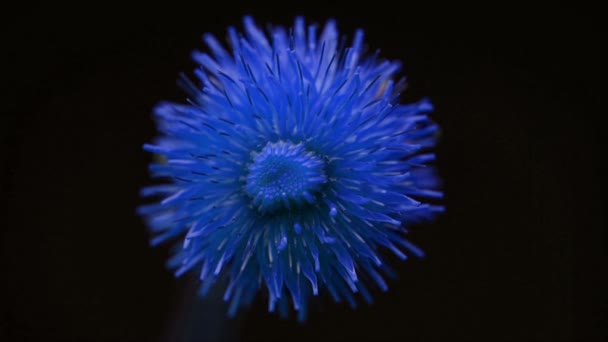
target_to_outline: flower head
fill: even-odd
[[[154,111],[160,134],[153,144],[144,144],[144,150],[163,156],[162,160],[149,166],[152,176],[161,179],[163,183],[142,189],[143,196],[160,196],[160,201],[139,208],[154,236],[152,244],[179,239],[180,247],[170,262],[178,275],[193,269],[199,270],[203,295],[221,276],[229,279],[224,300],[231,301],[230,314],[250,302],[261,288],[268,293],[269,310],[285,311],[290,301],[304,320],[310,297],[326,290],[336,301],[345,300],[355,306],[355,292],[371,302],[367,287],[371,285],[386,291],[387,285],[382,275],[389,271],[382,254],[388,250],[404,260],[408,254],[420,256],[423,252],[405,239],[406,227],[413,222],[431,218],[443,208],[427,201],[441,196],[431,167],[426,164],[434,159],[430,152],[437,129],[426,114],[433,109],[427,99],[406,106],[397,102],[404,83],[394,79],[401,66],[396,62],[383,60],[376,54],[364,55],[363,31],[357,31],[350,47],[342,48],[334,21],[329,21],[319,33],[315,25],[306,27],[303,18],[296,19],[293,29],[274,27],[266,34],[258,28],[249,16],[244,21],[244,37],[231,27],[228,32],[229,51],[210,34],[203,37],[211,53],[194,52],[193,58],[202,67],[195,71],[200,87],[184,78],[181,83],[191,97],[187,104],[162,103]]]

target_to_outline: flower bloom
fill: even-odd
[[[231,27],[228,31],[229,50],[211,35],[203,36],[210,53],[195,52],[192,57],[201,66],[195,73],[200,87],[183,77],[182,85],[190,97],[187,104],[161,103],[154,112],[159,134],[153,143],[144,145],[145,150],[161,156],[150,168],[151,175],[161,180],[160,184],[144,188],[141,194],[159,199],[138,209],[153,234],[152,244],[179,240],[179,246],[169,263],[178,276],[193,269],[200,271],[201,293],[205,294],[218,279],[228,279],[224,299],[230,302],[229,314],[234,314],[239,307],[249,304],[260,290],[268,292],[268,310],[286,313],[291,303],[301,319],[305,319],[310,298],[325,290],[337,301],[345,300],[355,307],[357,293],[371,303],[369,285],[387,289],[384,276],[391,273],[382,254],[390,251],[403,260],[409,254],[421,257],[422,251],[405,239],[406,227],[413,223],[432,218],[443,209],[432,202],[442,196],[432,167],[427,164],[435,158],[431,152],[438,128],[426,115],[433,109],[428,99],[407,105],[397,103],[404,81],[394,81],[400,63],[380,59],[378,54],[364,54],[363,31],[356,31],[350,47],[342,47],[334,21],[329,21],[319,32],[316,25],[306,26],[302,18],[297,18],[292,29],[273,27],[266,34],[256,26],[250,17],[244,17],[244,36]]]

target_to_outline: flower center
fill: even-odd
[[[252,202],[260,212],[269,213],[281,208],[291,209],[307,203],[315,203],[314,195],[327,180],[324,170],[324,162],[314,154],[305,150],[303,144],[294,144],[290,142],[280,141],[276,143],[269,143],[258,153],[254,154],[252,163],[248,167],[249,173],[246,178],[245,192],[252,198]]]

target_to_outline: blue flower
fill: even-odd
[[[267,34],[258,28],[250,17],[244,17],[244,36],[231,27],[228,31],[229,50],[210,35],[203,36],[210,53],[194,52],[192,57],[201,67],[195,71],[200,87],[183,77],[182,85],[190,97],[187,104],[161,103],[154,112],[159,134],[154,143],[144,145],[144,149],[159,156],[150,167],[151,176],[162,180],[156,185],[144,188],[142,194],[159,200],[138,208],[153,235],[152,245],[167,241],[179,241],[179,246],[169,263],[178,276],[193,269],[200,273],[202,295],[221,278],[228,279],[224,299],[230,302],[229,314],[250,303],[259,291],[267,292],[269,311],[287,312],[290,302],[304,320],[311,297],[323,292],[329,293],[335,301],[345,300],[355,307],[355,292],[371,303],[370,284],[387,291],[386,275],[391,273],[382,254],[391,252],[403,260],[409,254],[422,257],[423,252],[405,239],[406,227],[413,223],[433,218],[443,207],[433,204],[442,194],[432,167],[427,165],[435,158],[431,152],[438,128],[427,115],[433,108],[427,99],[411,104],[398,104],[399,91],[404,88],[404,81],[394,81],[401,65],[364,52],[363,31],[356,31],[350,47],[344,48],[333,21],[327,22],[320,32],[315,25],[305,26],[303,18],[297,18],[292,29],[272,26]]]

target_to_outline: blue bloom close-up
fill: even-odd
[[[269,310],[287,314],[290,305],[297,311],[299,319],[305,320],[311,297],[327,292],[335,301],[345,301],[354,307],[358,296],[371,303],[370,287],[388,290],[384,277],[393,273],[387,264],[386,254],[391,253],[404,260],[409,255],[421,257],[423,252],[406,239],[407,229],[413,224],[434,218],[444,208],[436,202],[442,195],[432,162],[438,128],[428,116],[433,107],[427,98],[411,104],[399,104],[399,96],[406,82],[399,78],[400,64],[367,52],[361,30],[356,31],[349,47],[338,33],[334,21],[328,21],[323,27],[307,26],[302,18],[296,18],[293,28],[273,27],[264,32],[247,16],[243,22],[244,35],[229,27],[227,47],[210,35],[203,36],[209,53],[193,52],[193,58],[201,67],[195,71],[196,83],[182,77],[181,84],[190,97],[185,104],[161,103],[153,111],[160,135],[143,149],[159,156],[150,166],[150,174],[160,182],[143,189],[142,194],[156,201],[138,208],[152,233],[152,244],[177,241],[179,245],[168,264],[179,276],[191,270],[199,273],[203,296],[220,279],[228,280],[224,299],[230,303],[229,314],[251,303],[258,292],[267,292]]]

